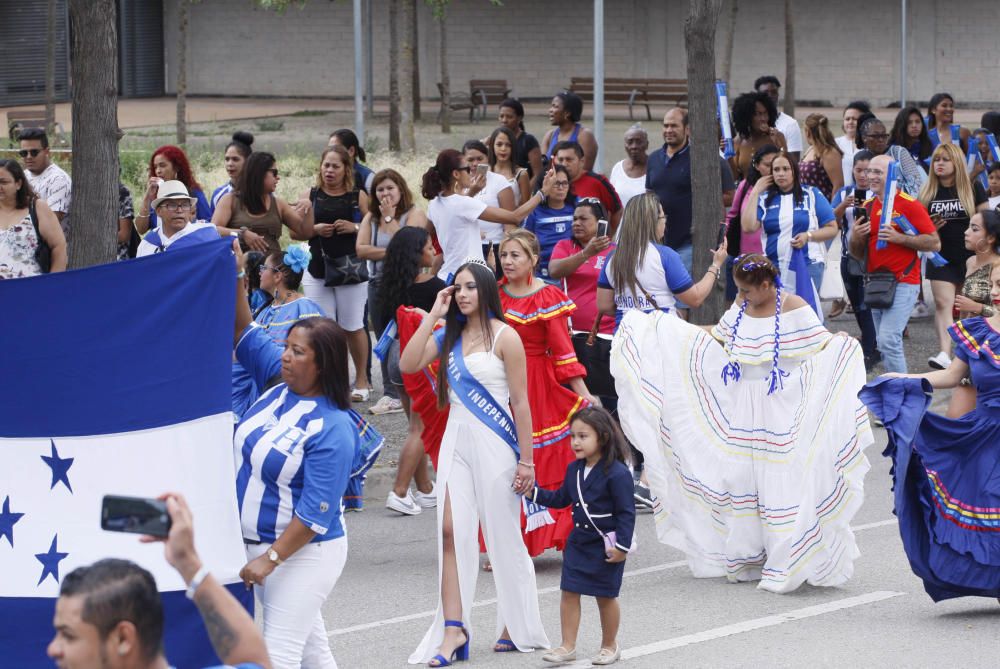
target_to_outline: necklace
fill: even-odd
[[[296,301],[297,297],[294,291],[290,290],[286,291],[283,299],[279,303],[279,296],[277,290],[275,296],[272,302],[272,306],[278,307],[283,306],[291,302]]]

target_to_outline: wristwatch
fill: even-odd
[[[385,223],[388,223],[392,221],[393,220],[393,216],[385,216],[384,219],[383,219]]]
[[[360,225],[357,223],[355,223],[355,233],[358,233],[360,229]]]
[[[268,549],[267,554],[268,560],[276,566],[281,565],[282,561],[279,555],[275,549],[272,547]]]
[[[241,243],[242,241],[243,243],[244,235],[248,230],[248,227],[246,226],[241,226],[238,231],[237,235]]]

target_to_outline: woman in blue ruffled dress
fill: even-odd
[[[914,572],[923,580],[925,589],[935,601],[964,596],[1000,597],[1000,311],[988,317],[978,316],[957,322],[947,330],[955,343],[955,356],[948,368],[923,374],[887,374],[868,384],[858,396],[885,425],[889,440],[884,455],[891,457],[895,507],[905,551]],[[928,411],[932,390],[955,387],[968,377],[978,393],[976,408],[955,420]],[[1000,268],[994,267],[990,277],[992,301],[1000,301]]]

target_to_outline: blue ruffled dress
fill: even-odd
[[[891,458],[895,508],[904,547],[912,569],[924,582],[925,591],[936,601],[963,596],[1000,597],[1000,353],[1000,334],[982,316],[957,322],[948,331],[956,343],[955,355],[969,365],[977,397],[976,409],[955,420],[927,411],[932,389],[927,380],[911,378],[880,378],[866,385],[858,396],[884,422],[889,438],[884,455]]]

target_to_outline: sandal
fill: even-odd
[[[496,641],[493,650],[497,653],[504,653],[518,650],[512,639],[501,638]]]
[[[465,637],[465,642],[453,651],[450,658],[446,658],[440,653],[431,658],[428,664],[429,667],[444,667],[451,666],[454,662],[463,661],[467,661],[469,657],[469,650],[471,638],[466,630],[462,621],[450,620],[444,620],[445,627],[457,627],[461,629]],[[436,664],[430,664],[430,662],[436,662]]]
[[[371,390],[370,388],[365,388],[361,389],[355,388],[352,391],[351,398],[352,402],[365,402],[369,401]]]

